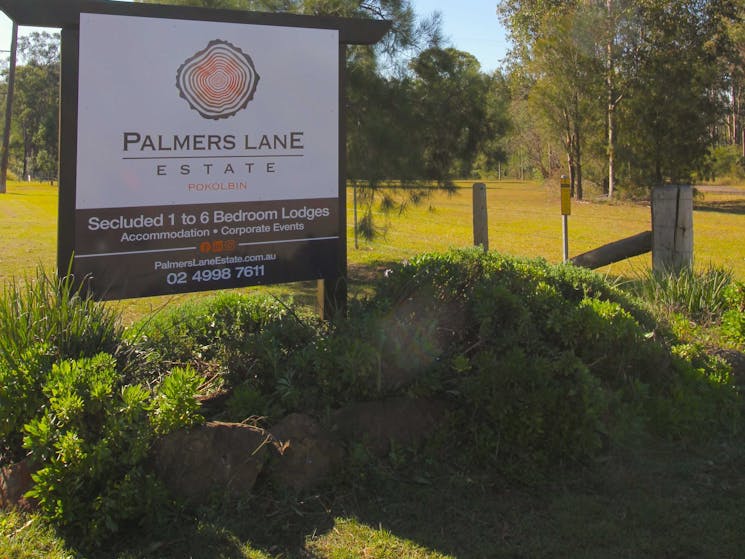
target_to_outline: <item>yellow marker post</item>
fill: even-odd
[[[562,215],[566,216],[571,215],[571,200],[570,179],[565,175],[561,175],[561,211]]]
[[[569,258],[568,257],[568,217],[571,213],[571,193],[569,176],[562,175],[560,181],[561,205],[563,239],[563,262],[567,262]]]

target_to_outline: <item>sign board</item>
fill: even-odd
[[[344,308],[346,301],[346,220],[345,121],[339,108],[343,103],[346,45],[370,45],[379,42],[391,28],[390,21],[101,0],[0,0],[0,9],[18,25],[61,28],[61,49],[58,262],[59,275],[67,275],[71,259],[78,282],[89,274],[88,286],[98,298],[122,298],[318,278],[319,288],[331,310]]]
[[[78,277],[91,276],[93,292],[101,298],[122,298],[216,289],[330,277],[336,273],[341,247],[339,188],[339,30],[88,13],[80,13],[77,143],[73,273]]]

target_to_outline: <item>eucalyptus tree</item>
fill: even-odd
[[[515,46],[512,52],[513,64],[545,69],[532,95],[547,108],[562,112],[568,103],[566,99],[557,97],[555,80],[563,78],[555,68],[564,67],[563,76],[580,95],[587,90],[586,73],[574,74],[555,54],[566,47],[561,44],[574,43],[586,53],[595,53],[584,58],[585,69],[595,72],[604,89],[593,89],[597,107],[604,107],[604,126],[593,125],[588,130],[593,136],[591,144],[600,144],[599,134],[604,133],[608,193],[613,196],[616,178],[622,177],[627,182],[650,184],[666,180],[680,180],[701,164],[712,138],[707,132],[717,120],[724,72],[721,60],[727,22],[732,20],[734,0],[504,0],[499,3],[498,12],[509,29]],[[578,28],[566,26],[567,17],[577,22],[596,20],[580,37],[565,37],[562,33],[576,33]],[[587,104],[583,114],[591,116],[596,112]]]
[[[505,0],[499,3],[498,12],[509,31],[514,46],[510,54],[514,80],[521,82],[529,106],[540,112],[563,146],[566,155],[573,195],[581,199],[583,195],[583,148],[590,123],[597,119],[597,100],[603,72],[599,64],[599,30],[602,26],[598,19],[597,10],[589,9],[585,2],[574,0]]]
[[[42,178],[56,178],[57,167],[58,131],[58,92],[60,73],[59,35],[45,32],[35,32],[29,35],[18,39],[18,65],[16,69],[15,86],[11,132],[11,151],[15,161],[13,168],[25,177],[31,175]]]
[[[745,26],[741,20],[730,24],[728,31],[731,42],[731,49],[729,53],[726,78],[727,82],[726,92],[729,109],[726,121],[727,130],[725,136],[726,141],[731,144],[744,144],[743,139],[745,132],[741,121],[745,102]],[[742,155],[745,157],[745,151]]]
[[[597,57],[593,33],[598,23],[596,14],[573,10],[544,24],[542,36],[534,42],[533,55],[526,66],[533,79],[533,85],[528,97],[531,104],[540,108],[555,130],[560,130],[567,159],[572,190],[576,198],[583,199],[583,148],[587,143],[585,136],[598,127],[592,124],[598,121],[599,111],[597,100],[602,91],[602,68]]]
[[[599,105],[602,98],[606,105],[601,109],[585,104],[585,109],[593,112],[591,120],[595,120],[597,110],[605,110],[604,125],[594,126],[593,130],[605,130],[605,153],[607,161],[607,186],[609,197],[613,196],[615,179],[616,113],[628,74],[621,69],[632,67],[633,51],[626,41],[630,8],[634,3],[629,0],[504,0],[498,4],[498,13],[508,28],[514,45],[512,56],[514,65],[541,65],[540,57],[547,56],[555,60],[542,65],[551,71],[541,82],[545,91],[550,75],[564,83],[563,87],[575,89],[575,97],[582,97],[586,87],[587,70],[594,72],[596,81],[603,80],[604,90],[600,91],[594,85],[593,92]],[[575,118],[562,118],[556,126],[563,131],[565,148],[568,155],[571,177],[577,174],[573,161],[582,161],[576,155],[583,141],[577,141],[570,129],[591,118],[576,111],[581,104],[579,99],[574,99]],[[556,53],[574,51],[580,54],[570,57],[571,63],[559,65],[566,73],[557,76]],[[554,95],[543,100],[543,106],[548,110],[551,99]],[[560,112],[566,112],[567,102],[563,101],[564,108],[556,107]],[[582,195],[581,178],[576,194]],[[577,63],[585,64],[589,67],[583,71]],[[561,43],[556,45],[546,44],[551,40]],[[598,139],[593,138],[593,144],[599,144]],[[582,76],[581,82],[573,81]]]

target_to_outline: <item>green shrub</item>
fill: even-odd
[[[249,377],[258,375],[257,366],[272,368],[274,373],[286,355],[297,347],[305,345],[313,337],[313,326],[310,319],[300,319],[290,307],[270,297],[258,295],[250,296],[228,292],[168,309],[132,328],[135,343],[139,349],[153,353],[153,359],[167,369],[174,365],[189,364],[195,365],[206,362],[220,362],[227,368],[233,382],[237,384]]]
[[[717,432],[736,433],[741,429],[742,401],[736,389],[732,384],[731,367],[720,357],[708,355],[701,346],[693,344],[684,344],[672,347],[673,365],[674,372],[668,398],[656,398],[653,402],[653,420],[649,423],[657,432],[683,439],[701,439]]]
[[[312,346],[307,346],[303,354],[298,355],[297,366],[303,365],[310,369],[316,390],[316,399],[329,407],[337,407],[347,402],[369,400],[383,395],[382,378],[383,371],[382,348],[385,341],[385,330],[381,325],[383,318],[371,308],[368,312],[357,312],[356,308],[349,319],[336,320],[330,331],[319,337]]]
[[[202,380],[193,369],[186,367],[177,367],[163,379],[156,389],[155,398],[152,406],[151,423],[155,433],[159,435],[166,434],[177,429],[190,426],[200,422],[202,418],[199,414],[200,406],[195,396],[198,392]]]
[[[22,426],[38,414],[44,402],[42,387],[46,382],[54,362],[69,358],[90,357],[100,352],[115,353],[121,340],[121,329],[117,312],[87,297],[81,286],[76,288],[70,276],[62,279],[47,274],[39,268],[34,279],[7,282],[0,297],[0,464],[19,460],[22,456]]]
[[[581,460],[593,454],[601,447],[603,426],[602,419],[607,404],[600,384],[577,357],[568,352],[549,357],[529,355],[520,347],[498,354],[488,350],[479,352],[471,359],[472,369],[458,384],[461,395],[461,413],[457,416],[462,429],[468,433],[469,455],[478,457],[481,462],[493,462],[506,472],[528,478],[544,473],[551,466],[560,466],[561,462]]]
[[[15,367],[0,358],[0,466],[22,460],[22,436],[23,426],[37,415],[44,402],[42,387],[48,374],[52,367],[52,352],[47,344],[38,344],[24,352],[17,361],[19,366]]]
[[[659,326],[653,315],[632,295],[618,289],[593,272],[571,266],[552,266],[541,260],[523,260],[475,250],[423,255],[393,268],[388,277],[380,281],[372,298],[350,303],[349,316],[324,325],[275,300],[229,294],[171,310],[143,326],[139,344],[165,361],[214,367],[226,371],[225,381],[234,388],[223,417],[240,420],[253,416],[278,417],[291,411],[322,412],[353,402],[406,394],[449,398],[454,409],[445,439],[457,441],[460,456],[531,478],[553,465],[587,460],[618,433],[651,425],[656,432],[679,438],[703,437],[717,429],[737,430],[740,409],[723,363],[689,352],[672,352],[660,339]],[[701,313],[710,299],[703,293],[696,308]],[[726,274],[713,274],[714,284],[724,282]],[[730,291],[716,288],[716,301]]]
[[[379,314],[396,314],[400,319],[400,331],[417,331],[418,323],[429,322],[432,336],[425,345],[437,356],[421,372],[435,390],[450,396],[455,406],[449,440],[461,441],[460,452],[467,460],[488,461],[501,470],[532,478],[553,464],[581,461],[595,454],[606,439],[634,424],[644,425],[659,421],[658,432],[674,437],[700,437],[719,429],[736,430],[740,413],[729,378],[721,371],[722,363],[694,361],[693,357],[674,354],[655,338],[656,321],[630,296],[606,283],[598,274],[568,266],[550,266],[541,260],[521,260],[472,250],[421,256],[394,268],[368,305]],[[641,414],[641,419],[630,418],[627,414]]]
[[[725,294],[727,309],[722,315],[721,328],[724,337],[735,344],[745,345],[745,284],[741,282],[735,282],[729,286]]]
[[[236,386],[225,406],[224,419],[230,421],[241,422],[252,417],[267,417],[275,415],[266,396],[249,383],[246,383]]]
[[[722,145],[711,148],[708,160],[711,177],[715,179],[723,179],[733,181],[739,181],[745,177],[745,168],[740,147],[735,145]]]
[[[33,476],[35,484],[29,495],[38,500],[41,512],[67,535],[86,547],[97,547],[104,544],[110,536],[129,527],[155,526],[167,497],[160,484],[144,465],[155,436],[197,421],[195,397],[196,375],[188,370],[175,371],[173,377],[166,377],[153,398],[151,392],[140,385],[121,386],[115,358],[103,353],[93,357],[62,361],[53,366],[42,388],[44,399],[40,414],[25,425],[24,446],[39,469]]]

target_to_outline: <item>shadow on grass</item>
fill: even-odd
[[[344,558],[396,559],[450,557],[461,559],[562,557],[585,558],[646,557],[681,557],[714,558],[740,556],[745,537],[741,529],[745,522],[745,451],[741,442],[709,445],[705,448],[686,449],[656,440],[641,449],[623,451],[587,467],[564,471],[540,487],[527,488],[487,473],[468,475],[443,465],[423,465],[403,471],[386,466],[357,475],[355,484],[347,482],[301,498],[273,493],[257,494],[240,503],[226,502],[174,523],[169,532],[124,544],[117,552],[100,556],[123,559],[144,558],[313,559]],[[383,533],[393,540],[377,547],[373,538]],[[423,550],[418,554],[406,553],[407,544]]]
[[[727,201],[713,201],[709,202],[703,201],[698,201],[694,203],[694,210],[704,212],[727,213],[738,215],[742,215],[745,214],[745,200],[729,200]]]

